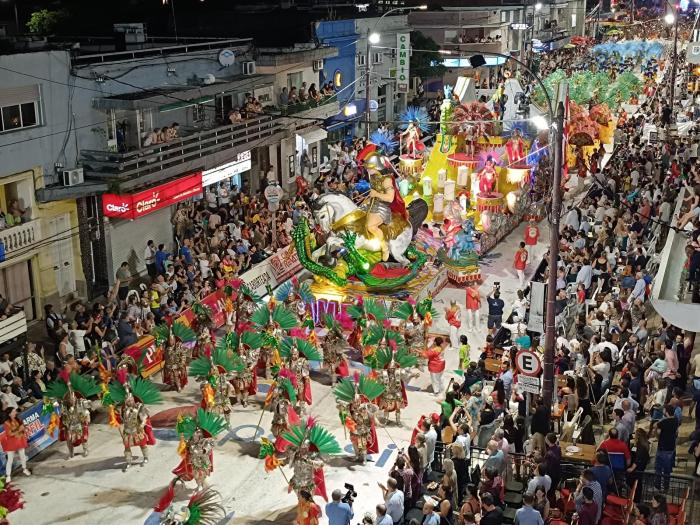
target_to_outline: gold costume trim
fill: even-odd
[[[331,229],[335,232],[345,229],[364,236],[369,239],[374,238],[366,231],[366,212],[362,210],[356,210],[346,215],[331,225]],[[410,223],[405,218],[399,214],[392,214],[392,222],[388,225],[382,224],[380,228],[384,234],[385,239],[393,240],[401,234]]]

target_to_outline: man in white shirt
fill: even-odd
[[[576,284],[583,284],[585,289],[587,290],[590,288],[592,279],[592,268],[589,260],[586,259],[577,274],[576,279]]]
[[[645,301],[646,281],[644,280],[642,272],[637,272],[635,285],[628,299],[628,302],[631,303],[636,299],[640,299],[641,301]]]
[[[377,483],[382,490],[384,498],[384,503],[386,507],[386,514],[391,517],[394,524],[398,524],[403,521],[404,511],[404,495],[402,491],[397,489],[397,480],[391,477],[387,481],[386,487],[382,483]]]
[[[571,207],[564,220],[564,226],[570,226],[576,231],[578,231],[580,226],[579,222],[579,218],[577,210],[573,207]]]
[[[20,400],[20,398],[11,392],[11,384],[8,383],[2,387],[2,394],[0,394],[0,401],[5,407],[10,408],[18,409],[18,403]]]
[[[428,463],[426,467],[426,472],[431,472],[431,466],[434,460],[434,456],[437,438],[437,433],[434,427],[430,424],[430,419],[423,420],[422,429],[425,438],[427,453],[427,457]]]
[[[546,467],[545,463],[539,463],[537,466],[537,475],[530,480],[528,484],[526,492],[533,494],[535,493],[538,486],[543,486],[545,490],[545,493],[547,493],[551,487],[552,480],[550,476],[546,474]]]

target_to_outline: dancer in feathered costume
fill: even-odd
[[[300,414],[304,413],[307,405],[311,405],[312,399],[309,371],[309,361],[321,361],[321,356],[317,349],[310,343],[306,340],[295,337],[285,337],[280,346],[280,355],[284,363],[284,367],[292,372],[296,381],[296,385],[297,409]]]
[[[148,463],[148,446],[155,445],[156,441],[153,432],[147,405],[159,403],[163,400],[159,390],[148,380],[137,377],[129,378],[124,369],[120,369],[117,373],[116,380],[110,383],[109,390],[103,397],[103,404],[110,406],[110,425],[119,427],[123,442],[126,462],[125,470],[131,466],[133,461],[131,447],[136,446],[140,447],[143,457],[142,464]]]
[[[229,351],[224,339],[213,351],[196,359],[190,364],[189,375],[196,378],[201,383],[202,399],[200,407],[223,418],[228,424],[232,407],[230,398],[235,396],[234,388],[229,381],[236,372],[242,372],[246,366],[238,355]]]
[[[298,325],[307,328],[314,329],[313,320],[310,315],[310,306],[315,300],[308,283],[300,283],[295,276],[292,279],[281,285],[275,293],[275,300],[283,304],[287,309],[295,314],[297,318]],[[311,319],[311,323],[309,327],[309,319]]]
[[[281,435],[290,429],[290,425],[299,424],[300,420],[294,409],[297,401],[296,388],[296,379],[291,371],[287,369],[282,369],[271,386],[268,396],[265,402],[265,406],[269,406],[272,413],[272,422],[271,431],[274,437],[280,442]]]
[[[347,378],[342,379],[333,391],[336,398],[340,419],[344,427],[348,429],[355,453],[355,460],[363,464],[365,463],[367,454],[375,454],[379,452],[374,416],[379,408],[372,402],[385,393],[385,387],[381,384],[374,380],[356,373],[352,380]]]
[[[234,371],[231,381],[236,393],[236,399],[243,407],[247,406],[248,396],[255,396],[257,392],[257,378],[256,369],[259,358],[259,350],[263,342],[263,335],[252,332],[244,332],[239,335],[236,333],[229,333],[225,339],[226,344],[230,351],[235,352],[239,357],[244,366],[241,369],[239,365]]]
[[[186,505],[177,510],[173,504],[175,492],[175,485],[179,478],[175,478],[170,484],[161,498],[154,508],[155,512],[160,513],[160,525],[217,525],[225,516],[226,512],[221,503],[221,494],[211,488],[204,489],[193,494]]]
[[[408,106],[399,119],[404,123],[401,127],[405,130],[401,133],[401,137],[405,139],[405,149],[408,154],[414,157],[418,157],[422,155],[425,150],[425,146],[421,140],[422,132],[427,132],[429,129],[429,124],[430,118],[425,108],[416,106]]]
[[[418,372],[412,373],[409,369],[417,364],[417,358],[411,354],[403,346],[396,348],[384,348],[377,351],[373,363],[378,380],[385,388],[383,393],[378,400],[378,406],[383,411],[385,424],[389,422],[389,414],[394,412],[397,426],[401,426],[401,410],[407,407],[408,403],[405,384],[411,378],[418,377]]]
[[[299,498],[301,491],[305,491],[312,495],[319,495],[327,501],[327,496],[323,468],[324,464],[321,455],[341,454],[341,449],[336,439],[329,431],[317,424],[313,417],[309,417],[297,424],[291,426],[289,432],[285,432],[281,435],[287,443],[284,453],[286,457],[281,459],[271,442],[263,438],[258,458],[265,459],[265,471],[271,471],[281,465],[287,465],[292,467],[294,473],[289,482],[289,491],[294,491]]]
[[[374,326],[383,325],[384,321],[388,319],[388,311],[384,306],[374,299],[365,299],[361,296],[357,296],[354,303],[347,308],[347,314],[354,321],[354,326],[352,331],[348,338],[348,343],[357,350],[364,353],[366,345],[365,341],[366,333]]]
[[[326,330],[326,334],[320,346],[323,353],[323,364],[330,376],[332,387],[337,383],[337,376],[344,377],[348,376],[349,372],[348,362],[346,358],[344,352],[347,347],[347,343],[340,323],[334,319],[331,315],[325,314],[322,319],[322,323]]]
[[[181,439],[178,451],[182,458],[181,463],[171,472],[184,481],[195,480],[198,492],[204,488],[206,479],[213,470],[213,451],[215,444],[215,438],[228,427],[228,423],[221,417],[199,408],[195,417],[187,416],[178,418],[176,429]]]
[[[249,329],[249,320],[257,309],[261,301],[260,297],[256,294],[240,279],[234,279],[227,282],[223,289],[224,293],[222,308],[226,315],[226,322],[227,326],[240,332]]]
[[[9,521],[7,515],[19,509],[24,509],[23,492],[13,486],[8,478],[4,480],[0,477],[0,525],[9,525]]]
[[[403,334],[408,351],[417,358],[417,366],[424,367],[425,361],[423,354],[427,346],[428,332],[430,327],[437,312],[432,306],[432,297],[429,296],[418,303],[411,296],[392,310],[391,317],[399,319],[403,321]]]
[[[201,355],[212,348],[214,339],[212,333],[213,320],[211,310],[208,306],[196,301],[191,305],[191,310],[195,317],[195,331],[197,335],[197,344],[193,353],[193,358]]]
[[[59,429],[59,440],[66,442],[70,459],[74,456],[74,448],[82,445],[84,457],[88,456],[89,423],[91,419],[89,409],[90,405],[89,398],[97,396],[101,392],[101,388],[92,377],[72,373],[65,367],[59,374],[59,378],[47,385],[45,395],[46,401],[44,407],[52,411],[51,418],[47,431],[49,434],[53,434],[55,429]]]
[[[279,355],[279,350],[280,342],[287,332],[293,328],[298,327],[297,319],[294,313],[289,310],[283,305],[271,300],[269,304],[260,306],[253,315],[250,320],[253,326],[254,331],[262,335],[262,343],[259,354],[259,366],[264,366],[266,379],[271,379],[272,375],[272,367],[279,365],[280,360]]]
[[[164,364],[162,374],[164,383],[179,392],[187,385],[187,368],[192,355],[191,345],[197,340],[197,336],[192,329],[179,322],[173,322],[171,326],[164,324],[159,325],[155,327],[152,333],[155,339],[156,344],[163,347]]]

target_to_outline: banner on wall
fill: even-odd
[[[27,458],[31,459],[58,439],[58,430],[55,431],[53,436],[47,433],[47,429],[51,416],[51,412],[42,416],[43,406],[43,402],[40,402],[20,413],[20,417],[25,427],[25,432],[27,436],[28,444],[26,451]],[[5,472],[6,458],[6,454],[0,454],[0,472]],[[16,454],[14,468],[20,468],[20,463],[19,458]],[[4,424],[0,429],[0,433],[4,432]]]
[[[410,77],[410,33],[397,33],[397,58],[396,81],[396,93],[409,93]]]
[[[295,249],[292,244],[287,247],[277,251],[274,255],[263,261],[250,270],[241,275],[241,278],[250,289],[255,293],[261,296],[266,295],[268,286],[273,289],[292,277],[302,269],[302,267]]]
[[[124,349],[124,354],[130,356],[138,363],[145,351],[146,355],[143,357],[141,373],[142,377],[146,378],[160,371],[163,367],[164,356],[162,347],[156,345],[155,339],[151,335],[143,337],[133,344]]]

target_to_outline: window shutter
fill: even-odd
[[[3,107],[22,104],[23,103],[39,101],[39,84],[34,85],[1,89],[0,90],[0,107]]]

